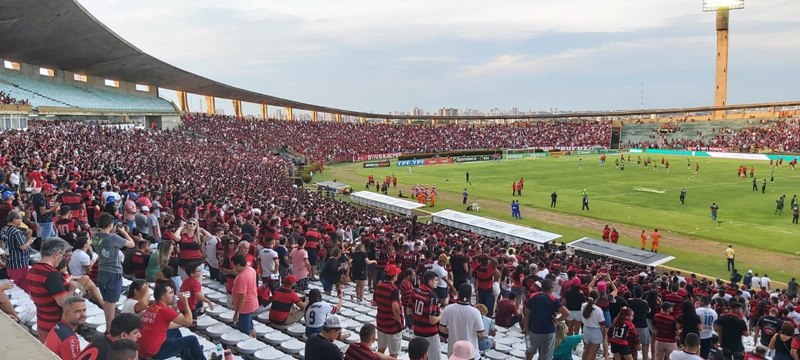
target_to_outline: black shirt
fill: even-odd
[[[627,302],[628,306],[634,313],[634,317],[632,321],[636,328],[647,328],[647,323],[646,321],[649,310],[649,306],[647,302],[642,299],[629,299]]]
[[[353,275],[360,274],[366,274],[366,264],[367,254],[364,252],[358,251],[351,254],[352,261],[351,264],[351,270]]]
[[[99,336],[94,339],[89,346],[86,347],[78,356],[75,360],[103,360],[107,359],[109,351],[114,341],[110,336],[106,335],[107,336]]]
[[[776,317],[767,315],[762,317],[757,321],[757,326],[760,327],[760,341],[762,345],[768,346],[773,336],[780,331],[783,321]]]
[[[331,341],[318,334],[313,334],[307,341],[305,347],[305,359],[324,360],[343,360],[343,356],[339,348]]]
[[[582,303],[585,301],[585,295],[580,291],[580,287],[573,287],[563,295],[565,300],[566,305],[565,305],[568,310],[573,311],[580,311]]]
[[[457,283],[463,283],[466,279],[466,273],[464,270],[464,264],[468,262],[468,260],[463,254],[458,254],[451,257],[450,261],[454,280],[463,280],[461,281],[454,281]]]
[[[733,315],[727,314],[719,317],[716,323],[722,330],[720,342],[721,348],[735,353],[744,351],[744,347],[742,341],[742,337],[747,329],[747,325],[743,319]]]

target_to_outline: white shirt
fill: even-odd
[[[756,289],[760,289],[761,285],[761,281],[762,281],[761,277],[755,276],[753,276],[752,279],[751,288]]]
[[[680,350],[675,350],[670,354],[669,359],[672,360],[703,360],[703,358],[697,354],[694,354],[686,352],[682,349],[678,349]]]
[[[437,287],[442,288],[447,288],[447,284],[444,279],[447,277],[447,270],[437,262],[435,262],[432,267],[432,270],[437,273],[438,279]]]
[[[484,327],[482,317],[479,310],[471,305],[457,304],[452,304],[445,307],[442,311],[442,317],[439,324],[448,329],[448,357],[452,355],[454,346],[457,341],[464,340],[469,341],[478,350],[478,332],[484,331]],[[476,350],[474,358],[476,360],[480,358],[480,353]]]
[[[9,175],[10,184],[11,183],[12,185],[19,186],[20,184],[20,177],[19,173],[15,172],[14,172]]]
[[[769,278],[766,276],[765,276],[761,278],[761,286],[766,287],[767,290],[771,289],[770,288],[770,278]]]
[[[717,320],[718,316],[716,312],[708,306],[703,307],[696,308],[696,313],[700,319],[702,328],[699,334],[701,339],[711,339],[713,332],[713,323]]]
[[[306,323],[306,327],[318,328],[323,326],[329,314],[333,314],[336,312],[336,308],[329,303],[324,301],[320,301],[313,304],[307,308],[305,313]]]
[[[144,311],[144,310],[138,313],[135,312],[135,306],[139,301],[135,299],[131,298],[127,298],[124,302],[121,311],[121,313],[128,313],[133,314],[139,317],[141,317],[141,316]]]
[[[263,248],[259,253],[259,260],[261,265],[262,273],[262,277],[267,277],[272,274],[277,272],[277,269],[275,267],[275,260],[278,259],[278,254],[271,248]]]
[[[211,236],[209,240],[205,244],[206,256],[206,260],[208,264],[211,268],[218,269],[219,267],[219,262],[217,256],[217,244],[219,240],[216,236]]]
[[[78,277],[86,275],[83,267],[91,265],[91,259],[85,251],[81,249],[76,249],[73,253],[68,265],[68,269],[70,273],[74,277]]]
[[[602,309],[596,305],[593,305],[593,309],[591,314],[588,319],[587,319],[582,316],[581,317],[582,324],[586,327],[598,328],[602,328],[601,323],[605,322],[605,320]],[[582,314],[584,309],[588,303],[584,303],[581,307],[581,312]]]

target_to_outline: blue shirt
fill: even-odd
[[[525,307],[529,309],[530,316],[528,325],[531,333],[536,334],[551,334],[555,333],[555,326],[553,322],[553,316],[559,311],[562,306],[560,301],[556,297],[551,294],[543,293],[538,293],[528,300]]]

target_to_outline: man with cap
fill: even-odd
[[[383,354],[388,347],[390,356],[396,359],[401,349],[403,322],[403,308],[401,304],[400,290],[396,285],[398,276],[401,272],[399,268],[390,264],[384,268],[385,275],[382,281],[376,286],[374,291],[373,302],[377,307],[376,321],[378,333],[378,353]]]
[[[8,257],[6,263],[6,268],[8,276],[12,280],[23,290],[27,292],[26,280],[31,252],[31,247],[34,241],[33,237],[27,238],[24,232],[18,228],[22,223],[22,215],[20,211],[13,210],[7,213],[6,217],[7,223],[0,231],[0,241],[6,244],[8,251]]]
[[[714,325],[714,329],[720,337],[720,346],[727,358],[731,358],[736,360],[744,358],[744,346],[742,340],[742,336],[751,336],[746,322],[742,319],[743,305],[735,301],[729,302],[730,312],[726,314],[719,316]]]
[[[34,209],[36,214],[37,228],[37,236],[43,240],[45,240],[56,235],[53,220],[53,214],[57,211],[61,204],[56,203],[52,207],[48,199],[53,193],[54,188],[52,184],[47,183],[42,185],[41,192],[33,195],[32,199]]]
[[[448,289],[453,289],[452,280],[448,277],[448,273],[446,266],[448,259],[446,254],[443,253],[439,255],[437,262],[433,264],[432,269],[436,274],[438,278],[435,292],[441,306],[445,306],[449,297]]]
[[[343,356],[340,350],[333,342],[336,340],[341,340],[342,330],[343,327],[339,318],[337,315],[331,315],[326,320],[323,326],[321,333],[315,334],[308,338],[305,347],[305,358],[317,360],[343,360]]]
[[[680,325],[671,314],[673,309],[674,304],[670,302],[666,301],[661,304],[661,311],[655,315],[652,321],[652,325],[654,329],[655,341],[654,360],[662,360],[667,357],[677,348],[676,343],[676,337],[680,329]]]
[[[303,317],[308,301],[304,296],[301,300],[298,294],[291,289],[297,281],[296,276],[290,275],[283,279],[282,286],[275,290],[272,300],[272,306],[269,315],[269,319],[270,323],[281,325],[290,325],[298,322]],[[295,304],[297,308],[294,308]]]

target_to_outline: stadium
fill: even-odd
[[[301,101],[256,90],[213,73],[201,75],[146,53],[108,27],[76,0],[6,1],[0,4],[0,172],[2,191],[0,243],[0,333],[3,358],[50,359],[493,359],[796,359],[800,349],[797,281],[800,265],[795,243],[798,233],[800,174],[795,170],[800,149],[800,100],[728,104],[729,11],[744,9],[743,0],[703,0],[703,10],[716,16],[716,49],[713,104],[645,109],[643,83],[639,109],[583,111],[479,111],[442,108],[434,113],[361,110],[319,99]]]

